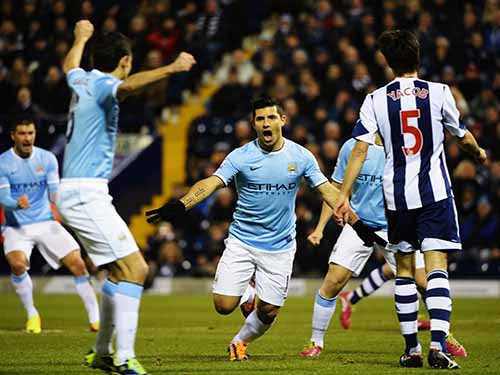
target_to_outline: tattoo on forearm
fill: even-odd
[[[190,208],[198,203],[205,198],[206,191],[205,188],[201,187],[194,192],[185,197],[182,201],[187,208]]]

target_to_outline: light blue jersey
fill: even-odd
[[[87,72],[80,68],[76,68],[69,71],[67,75],[68,86],[72,89],[73,95],[70,106],[67,134],[67,145],[65,150],[63,172],[63,178],[98,178],[109,179],[112,169],[115,150],[115,142],[118,124],[119,104],[116,96],[117,88],[123,82],[109,74],[105,74],[97,70]]]
[[[33,147],[33,151],[30,157],[25,159],[17,155],[12,148],[0,155],[0,201],[5,209],[6,226],[18,227],[24,225],[53,220],[53,215],[50,206],[49,195],[56,191],[59,183],[58,165],[56,157],[48,151],[37,147]],[[17,199],[24,194],[28,195],[30,207],[26,209],[17,209]]]
[[[383,191],[383,177],[385,161],[385,154],[382,146],[374,145],[370,145],[368,151],[366,159],[353,187],[350,202],[351,207],[364,223],[375,228],[386,228],[387,224],[385,215],[385,211]],[[338,183],[342,184],[347,164],[352,150],[356,142],[352,137],[342,145],[334,171],[332,175],[332,180]]]
[[[285,143],[281,150],[274,152],[267,152],[262,149],[255,140],[231,152],[214,174],[223,180],[226,186],[234,176],[238,197],[237,205],[229,231],[229,236],[235,238],[248,245],[265,251],[278,251],[292,248],[296,233],[295,200],[301,178],[304,177],[311,187],[316,187],[328,181],[319,168],[317,162],[311,152],[299,145],[285,138]]]

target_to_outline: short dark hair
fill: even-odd
[[[414,34],[406,30],[390,30],[382,33],[378,39],[378,45],[388,64],[396,75],[400,75],[417,71],[420,63],[420,59],[419,44],[418,40]]]
[[[259,97],[261,98],[254,99],[252,102],[252,119],[255,118],[255,114],[257,109],[276,106],[278,112],[281,117],[284,113],[283,109],[276,101],[269,97]]]
[[[20,116],[15,116],[11,119],[10,124],[11,122],[10,128],[11,132],[15,132],[18,126],[34,125],[36,130],[36,123],[33,117],[32,117],[28,115],[18,115]]]
[[[108,33],[103,33],[95,35],[90,42],[91,46],[90,51],[91,55],[92,66],[97,69],[104,72],[112,72],[118,66],[119,62],[122,57],[132,55],[131,45],[129,39],[121,33],[117,32],[110,32]]]

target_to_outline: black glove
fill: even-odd
[[[176,200],[169,202],[157,209],[150,210],[145,213],[148,223],[157,223],[161,221],[166,221],[170,222],[182,220],[186,214],[186,208],[184,204],[179,200]]]
[[[377,235],[373,229],[366,225],[359,219],[352,227],[356,232],[359,237],[364,241],[364,246],[371,247],[376,243],[381,246],[385,248],[387,244],[387,241]]]

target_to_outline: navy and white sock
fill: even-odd
[[[426,303],[430,319],[431,331],[431,341],[430,348],[446,351],[445,340],[449,333],[450,323],[450,318],[452,307],[452,303],[448,275],[447,271],[441,270],[436,270],[427,274],[427,280]]]
[[[352,292],[350,296],[350,304],[356,304],[359,300],[372,294],[382,286],[387,280],[387,279],[383,271],[383,265],[371,271],[369,275],[362,281],[361,285]]]
[[[313,312],[312,325],[312,332],[311,341],[322,348],[324,347],[324,336],[329,326],[332,317],[335,311],[336,303],[336,297],[331,299],[326,298],[320,295],[320,291],[318,290],[315,300]]]
[[[395,281],[395,304],[398,318],[400,325],[401,332],[405,340],[405,351],[407,354],[420,353],[421,349],[417,336],[418,328],[418,315],[419,303],[416,285],[414,278],[404,277],[397,277]]]

